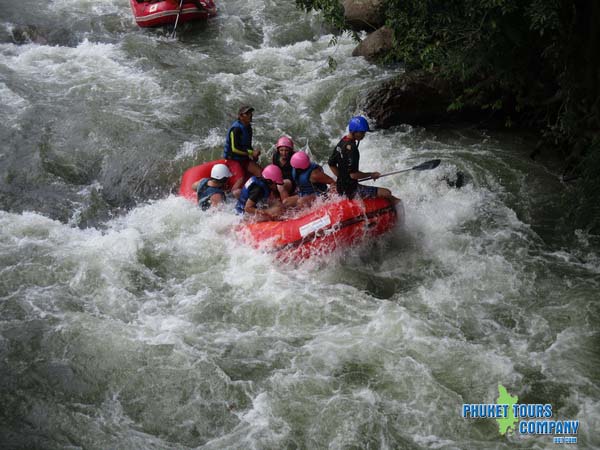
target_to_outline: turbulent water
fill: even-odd
[[[501,435],[495,420],[461,418],[462,403],[496,403],[500,383],[522,403],[551,403],[555,420],[580,420],[577,448],[600,448],[600,238],[569,228],[559,206],[565,190],[551,162],[542,166],[526,157],[532,148],[527,137],[461,128],[398,128],[370,133],[361,145],[361,169],[388,172],[434,158],[443,159],[439,169],[384,178],[377,182],[405,199],[406,227],[356,249],[296,266],[276,264],[269,256],[235,242],[229,229],[239,220],[230,212],[201,213],[194,205],[174,195],[184,169],[220,156],[225,132],[241,102],[255,106],[255,142],[267,153],[284,132],[322,164],[369,89],[394,73],[350,55],[355,44],[345,35],[330,46],[332,36],[317,16],[296,11],[292,1],[254,0],[219,1],[219,16],[205,23],[183,24],[172,39],[168,29],[142,30],[135,25],[127,0],[59,0],[43,2],[1,0],[0,25],[0,448],[239,449],[410,449],[557,448],[551,436]],[[468,182],[459,190],[448,183],[461,170]]]

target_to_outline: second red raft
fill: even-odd
[[[151,27],[174,24],[179,13],[179,23],[182,23],[195,20],[203,20],[216,15],[216,7],[213,0],[199,0],[196,2],[189,0],[184,0],[182,5],[181,12],[179,6],[180,2],[175,0],[141,0],[130,0],[130,4],[135,17],[136,23],[141,27]]]

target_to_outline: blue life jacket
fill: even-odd
[[[261,200],[262,202],[266,202],[268,200],[270,193],[270,189],[266,182],[261,178],[253,176],[247,180],[242,189],[240,196],[236,205],[236,212],[243,215],[247,199],[248,201],[250,188],[255,184],[261,187],[263,191],[263,196]]]
[[[210,199],[212,195],[216,194],[220,194],[223,196],[223,200],[226,201],[225,191],[221,188],[219,188],[206,185],[211,178],[203,178],[200,182],[197,188],[197,192],[198,204],[202,210],[207,210],[211,205]]]
[[[292,175],[295,182],[298,188],[298,193],[300,197],[302,197],[315,194],[319,195],[323,195],[327,190],[327,184],[321,183],[313,183],[310,181],[310,177],[313,171],[321,166],[313,162],[312,161],[310,165],[305,171],[298,171],[295,167],[292,171]]]
[[[252,131],[250,127],[247,127],[238,120],[236,120],[232,125],[227,134],[225,141],[223,158],[227,159],[240,160],[248,160],[251,154],[252,138]],[[242,135],[242,142],[236,143],[241,147],[236,149],[238,152],[234,151],[233,143],[231,138],[232,132],[235,128],[241,129]],[[245,154],[237,153],[239,152],[245,153]],[[248,153],[249,149],[251,153]]]

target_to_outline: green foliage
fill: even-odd
[[[324,19],[336,28],[344,31],[346,27],[344,20],[344,9],[341,3],[337,0],[296,0],[296,5],[300,8],[306,11],[314,10],[323,12]]]
[[[459,90],[460,101],[452,103],[454,108],[458,105],[488,109],[514,114],[517,108],[522,111],[555,93],[558,88],[556,80],[548,70],[548,63],[542,54],[544,49],[555,44],[557,23],[555,11],[540,0],[464,0],[458,1],[426,0],[388,0],[387,24],[393,29],[396,43],[393,58],[404,62],[409,69],[414,68],[424,69],[455,83]],[[545,5],[543,10],[538,10],[536,3]]]

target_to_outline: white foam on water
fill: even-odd
[[[98,16],[112,14],[122,11],[124,7],[124,3],[117,0],[108,0],[101,2],[90,0],[52,0],[50,3],[50,10],[62,15],[77,16],[81,16],[85,15],[90,16]],[[127,3],[127,9],[130,9],[128,1]]]
[[[189,160],[198,157],[202,157],[202,153],[208,150],[215,149],[215,148],[219,149],[223,147],[223,132],[221,129],[213,128],[208,131],[208,133],[201,137],[197,137],[197,139],[193,141],[187,141],[182,144],[181,148],[174,157],[175,160],[182,160],[180,159]],[[208,158],[204,157],[201,159],[205,160]]]
[[[45,97],[31,98],[30,102],[40,103],[65,100],[71,97],[77,102],[89,95],[96,98],[96,93],[101,92],[104,97],[112,103],[112,110],[132,118],[145,115],[154,115],[165,120],[174,116],[170,109],[175,101],[169,92],[151,72],[140,70],[120,49],[119,45],[102,43],[93,43],[85,40],[75,48],[32,44],[19,46],[6,44],[0,45],[0,53],[6,58],[6,62],[24,78],[28,79],[32,82],[47,85]],[[149,110],[142,114],[131,105],[144,104]]]
[[[2,108],[0,110],[0,120],[3,126],[5,126],[16,129],[21,129],[20,121],[22,113],[23,114],[31,104],[27,100],[11,90],[4,82],[0,82],[0,104],[2,104]]]
[[[223,436],[208,442],[203,447],[207,449],[219,449],[224,448],[241,449],[281,448],[285,447],[287,440],[291,432],[291,426],[273,413],[271,402],[267,393],[262,393],[253,399],[252,404],[252,408],[247,412],[240,416],[241,423],[234,428],[231,432]]]
[[[283,405],[299,402],[309,415],[313,408],[327,410],[332,421],[328,430],[315,421],[308,424],[320,439],[342,446],[361,439],[350,431],[363,423],[382,427],[380,445],[389,445],[391,429],[401,429],[419,443],[435,446],[461,442],[460,434],[470,433],[460,416],[451,414],[447,405],[483,401],[496,395],[477,380],[492,379],[518,387],[522,378],[514,364],[532,357],[552,368],[552,380],[566,377],[590,385],[573,366],[557,370],[558,342],[543,356],[527,349],[527,334],[513,335],[488,309],[514,300],[529,285],[522,266],[505,251],[514,242],[525,242],[531,237],[528,228],[486,187],[469,186],[457,191],[440,184],[432,173],[413,173],[396,183],[407,206],[406,236],[416,248],[386,255],[389,277],[428,272],[423,283],[386,301],[377,300],[368,292],[349,285],[335,275],[349,260],[333,260],[323,266],[301,265],[292,272],[288,266],[275,263],[271,256],[237,243],[230,228],[239,222],[232,212],[201,212],[192,203],[173,197],[143,205],[108,223],[105,230],[71,228],[35,214],[15,215],[3,213],[3,228],[9,236],[34,232],[51,257],[52,263],[74,293],[80,293],[86,323],[93,324],[95,316],[111,323],[110,330],[128,331],[124,347],[172,345],[188,364],[195,358],[218,361],[224,348],[247,353],[240,366],[255,364],[273,366],[259,389],[248,388],[253,405],[235,414],[241,422],[207,444],[207,448],[232,447],[241,441],[250,448],[285,444],[295,424]],[[392,169],[413,163],[411,154],[384,153],[383,159]],[[29,314],[38,317],[59,312],[40,297],[34,299]],[[490,214],[494,221],[472,229],[464,225],[482,214]],[[532,322],[532,334],[548,335],[548,324],[541,318]],[[351,380],[371,379],[382,381],[377,389]],[[367,164],[379,157],[366,144],[364,153]],[[65,330],[75,325],[68,312],[61,326]],[[398,418],[385,426],[381,425],[381,415]],[[412,257],[420,267],[412,268],[401,260]],[[574,340],[561,338],[567,352]],[[446,430],[444,424],[453,423],[454,433]],[[341,385],[349,391],[343,394],[335,391]],[[380,145],[386,138],[373,134]]]

